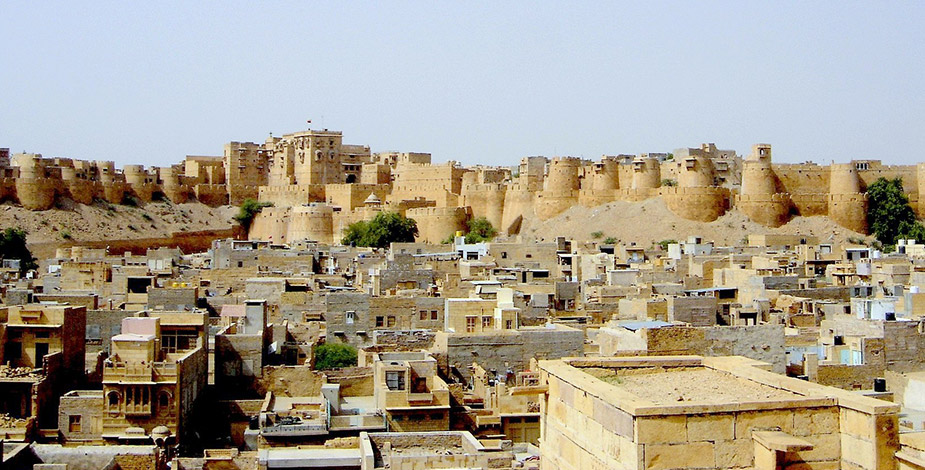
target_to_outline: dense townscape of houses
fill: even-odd
[[[158,194],[175,201],[194,199],[210,204],[239,204],[247,198],[274,203],[255,217],[248,237],[214,239],[208,251],[191,253],[167,246],[119,253],[77,245],[62,248],[25,274],[14,260],[3,260],[0,314],[0,429],[3,469],[269,469],[286,468],[403,469],[801,469],[901,470],[925,468],[925,294],[925,243],[902,239],[892,254],[858,243],[836,243],[803,234],[754,233],[735,246],[720,246],[696,236],[649,246],[601,240],[525,240],[515,237],[524,217],[549,218],[572,205],[662,197],[670,209],[695,220],[713,220],[732,206],[772,228],[797,215],[826,214],[840,224],[864,233],[865,186],[872,178],[901,176],[915,210],[925,166],[889,167],[867,159],[842,165],[771,165],[769,145],[757,145],[747,159],[709,145],[658,155],[605,157],[601,162],[529,157],[517,168],[432,165],[428,154],[370,152],[368,147],[342,145],[340,133],[323,130],[272,137],[262,144],[231,142],[222,157],[189,157],[180,166],[148,169],[21,154],[4,157],[1,197],[40,211],[59,198],[151,201]],[[338,244],[347,225],[385,210],[399,212],[418,221],[420,238],[381,249]],[[470,244],[461,233],[471,217],[486,217],[505,236]],[[356,352],[356,365],[327,369],[318,366],[320,345]]]

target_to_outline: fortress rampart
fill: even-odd
[[[470,217],[486,217],[501,233],[516,234],[526,219],[550,220],[576,204],[591,207],[616,201],[639,201],[660,197],[670,210],[684,219],[712,222],[734,207],[759,224],[771,227],[785,225],[792,217],[824,215],[848,229],[865,233],[866,188],[878,178],[901,178],[910,203],[920,216],[925,215],[925,165],[883,165],[880,161],[867,159],[829,165],[772,163],[770,144],[757,144],[745,159],[711,144],[676,150],[674,154],[655,154],[607,156],[596,162],[574,157],[525,157],[517,167],[461,166],[454,161],[432,165],[429,154],[389,152],[372,154],[365,146],[343,144],[340,132],[311,130],[267,139],[266,143],[232,142],[225,145],[221,156],[188,156],[179,164],[163,167],[127,165],[120,170],[110,161],[87,161],[68,158],[45,158],[37,154],[16,154],[0,162],[0,200],[11,201],[31,210],[49,210],[63,197],[85,205],[101,200],[119,204],[132,197],[143,203],[163,199],[178,203],[195,200],[211,206],[238,205],[249,197],[274,204],[255,219],[251,232],[252,237],[278,240],[311,239],[335,242],[349,223],[374,217],[381,210],[396,211],[418,219],[422,240],[441,241],[456,230],[464,230]]]

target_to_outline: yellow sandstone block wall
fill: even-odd
[[[794,400],[765,404],[769,409],[711,412],[708,407],[693,406],[682,414],[667,414],[635,417],[595,394],[605,394],[597,390],[587,391],[541,369],[541,380],[548,384],[549,392],[543,406],[541,449],[543,469],[568,469],[605,468],[658,470],[751,468],[754,464],[754,442],[751,433],[756,430],[779,430],[810,442],[814,449],[786,454],[786,463],[794,468],[826,470],[843,469],[866,470],[893,470],[895,466],[893,455],[899,448],[897,414],[876,414],[838,405],[805,406]]]

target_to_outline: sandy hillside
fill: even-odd
[[[167,202],[153,202],[136,207],[99,202],[92,205],[81,205],[65,199],[56,208],[45,211],[32,211],[7,203],[0,205],[0,228],[15,227],[27,229],[29,244],[43,244],[68,241],[94,241],[108,239],[131,239],[169,236],[172,232],[230,228],[233,222],[232,216],[237,213],[237,208],[229,206],[214,208],[198,203],[175,204]]]
[[[667,239],[681,240],[692,235],[698,235],[721,246],[738,243],[749,234],[760,233],[779,233],[817,235],[821,242],[841,242],[850,237],[864,237],[862,235],[839,226],[826,216],[796,217],[787,224],[778,228],[769,228],[751,221],[743,214],[736,210],[731,210],[715,221],[707,223],[685,220],[672,213],[658,197],[641,202],[631,202],[619,201],[592,208],[574,206],[555,217],[545,221],[534,219],[525,220],[521,232],[524,239],[550,240],[557,236],[564,236],[579,241],[592,240],[592,232],[603,232],[602,238],[614,237],[622,242],[634,242],[643,246]]]

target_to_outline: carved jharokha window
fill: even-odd
[[[151,403],[152,399],[151,394],[151,390],[146,386],[131,386],[125,388],[125,409],[126,413],[149,413],[151,409]]]

